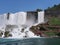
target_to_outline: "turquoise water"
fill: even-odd
[[[60,45],[60,38],[35,38],[23,39],[4,39],[0,38],[0,45]]]

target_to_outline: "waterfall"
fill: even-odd
[[[43,22],[44,22],[44,12],[38,12],[38,13],[35,17],[35,15],[29,14],[26,13],[28,12],[20,12],[16,13],[12,14],[12,13],[9,15],[9,19],[7,21],[7,15],[0,15],[0,21],[1,19],[0,24],[1,27],[0,28],[3,27],[5,28],[3,28],[4,30],[3,29],[4,32],[2,36],[2,38],[6,36],[4,35],[7,30],[8,32],[8,34],[6,38],[28,38],[39,37],[41,37],[34,34],[34,33],[30,31],[30,27],[33,26],[35,26]],[[37,20],[36,17],[36,16],[37,16]],[[37,22],[36,23],[36,21],[37,21]]]

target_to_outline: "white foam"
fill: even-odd
[[[25,12],[17,12],[19,13],[12,14],[11,13],[8,21],[7,19],[7,15],[0,15],[0,28],[3,32],[3,33],[7,30],[5,30],[7,25],[11,25],[11,26],[15,25],[19,27],[15,27],[11,29],[13,30],[10,29],[12,28],[8,28],[8,30],[11,30],[10,33],[11,34],[13,35],[10,37],[10,36],[6,38],[20,38],[20,39],[23,38],[35,38],[33,37],[37,38],[35,37],[41,37],[34,34],[34,33],[29,30],[31,26],[35,26],[38,25],[38,24],[43,22],[44,20],[44,13],[42,12],[40,13],[39,11],[38,16],[38,22],[36,24],[35,16],[33,15],[30,16],[32,17],[27,18],[27,13]],[[21,30],[24,29],[24,31],[22,33]],[[4,33],[2,36],[3,39],[4,35]],[[4,27],[3,29],[1,28]]]

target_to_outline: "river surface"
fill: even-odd
[[[10,39],[4,38],[0,38],[0,45],[60,45],[60,38],[33,38],[21,39]]]

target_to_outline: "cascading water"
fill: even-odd
[[[24,30],[22,33],[22,29],[24,28],[19,27],[21,28],[15,28],[11,31],[10,32],[12,35],[12,37],[7,37],[10,38],[31,38],[35,37],[39,37],[41,36],[36,36],[34,33],[29,30],[29,27],[28,27],[25,29]]]
[[[5,32],[8,31],[10,35],[9,36],[7,35],[7,37],[6,38],[33,38],[33,37],[41,37],[34,34],[33,32],[30,31],[30,27],[34,25],[38,25],[40,22],[38,19],[35,19],[35,15],[27,15],[27,13],[26,12],[19,12],[19,13],[15,13],[14,15],[13,14],[10,14],[9,20],[6,19],[6,15],[4,15],[5,16],[5,18],[3,17],[3,19],[4,21],[3,21],[4,26],[3,27],[4,27],[3,35],[2,35],[2,38],[5,37]],[[39,22],[36,23],[36,20],[38,20]],[[4,23],[4,22],[6,22]],[[39,18],[40,19],[40,18]],[[43,19],[43,18],[42,18]],[[6,20],[6,21],[5,20]],[[8,26],[7,26],[8,25]],[[1,31],[2,31],[2,30]]]

